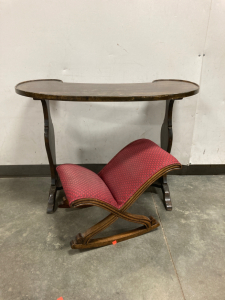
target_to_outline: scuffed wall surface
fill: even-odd
[[[14,94],[14,87],[18,82],[31,79],[56,78],[70,82],[112,83],[117,82],[147,82],[162,78],[171,78],[188,80],[199,83],[202,78],[201,94],[175,102],[173,116],[174,138],[172,152],[183,164],[194,163],[219,163],[214,158],[214,152],[209,141],[204,144],[204,132],[210,127],[219,130],[214,118],[203,124],[199,124],[199,111],[203,112],[202,106],[207,105],[207,111],[215,109],[212,99],[217,94],[208,94],[206,101],[204,95],[208,86],[208,80],[214,80],[214,84],[219,86],[221,96],[223,92],[222,76],[217,82],[217,72],[215,68],[213,77],[204,76],[207,70],[206,63],[210,55],[203,56],[204,45],[212,45],[214,37],[210,32],[211,17],[209,22],[211,0],[168,1],[164,0],[142,1],[91,0],[75,1],[46,1],[16,0],[6,1],[0,0],[0,45],[0,84],[1,99],[0,122],[1,129],[0,140],[0,165],[15,164],[47,164],[47,159],[44,147],[43,132],[43,120],[41,104],[37,101]],[[159,144],[160,129],[164,114],[165,102],[136,103],[72,103],[52,102],[51,106],[56,135],[57,163],[71,162],[76,163],[106,163],[115,153],[132,140],[144,137],[151,139]],[[203,143],[208,153],[202,158]],[[225,161],[225,154],[221,149],[220,158]],[[222,5],[222,1],[215,1],[214,7]],[[213,47],[211,56],[217,59]],[[218,144],[222,139],[222,131],[221,138],[216,140]],[[216,9],[212,10],[217,18]],[[218,19],[217,26],[221,26]],[[196,111],[198,115],[195,121]]]

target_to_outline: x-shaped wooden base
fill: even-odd
[[[116,221],[118,218],[117,216],[111,213],[111,214],[101,221],[92,227],[88,229],[85,233],[81,234],[79,233],[76,237],[76,239],[71,241],[70,244],[72,249],[84,249],[91,248],[100,247],[112,244],[115,242],[117,243],[146,233],[155,229],[160,225],[152,216],[148,218],[144,216],[140,216],[129,214],[129,222],[133,218],[132,222],[138,223],[145,224],[145,225],[138,228],[115,235],[103,238],[92,239],[92,237]],[[119,216],[127,220],[127,213],[122,216]]]
[[[117,243],[146,233],[155,229],[160,225],[154,218],[150,216],[149,218],[145,216],[128,213],[125,211],[129,206],[125,206],[120,210],[113,208],[108,205],[102,205],[101,201],[93,200],[86,200],[88,201],[86,205],[81,205],[80,208],[86,207],[95,204],[112,212],[105,218],[93,226],[83,233],[79,233],[76,237],[76,239],[71,241],[70,244],[72,249],[84,249],[91,248],[100,247],[112,244],[113,242]],[[103,238],[92,239],[92,237],[105,229],[117,220],[119,217],[125,220],[144,225],[140,227],[132,230],[131,230],[115,235]],[[63,203],[58,207],[65,208],[69,207],[68,201],[64,198]]]

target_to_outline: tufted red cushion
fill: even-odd
[[[106,184],[111,192],[117,203],[117,208],[121,208],[127,201],[146,181],[163,168],[167,166],[176,164],[181,165],[172,155],[165,151],[153,142],[147,139],[140,139],[131,143],[121,150],[98,174]]]
[[[119,209],[123,206],[136,191],[150,178],[164,167],[176,164],[180,166],[180,164],[176,159],[153,142],[146,139],[140,139],[131,143],[124,148],[102,169],[98,175],[91,171],[83,167],[72,164],[64,164],[57,167],[57,170],[68,201],[70,205],[76,200],[88,198],[91,199],[98,199],[110,204]]]
[[[66,197],[70,205],[75,201],[81,199],[89,198],[90,199],[98,199],[108,203],[116,207],[117,207],[117,204],[111,193],[106,185],[100,177],[95,173],[83,167],[73,164],[64,164],[57,167],[57,171],[59,175]]]

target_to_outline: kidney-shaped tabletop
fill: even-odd
[[[179,99],[197,94],[199,90],[199,86],[192,82],[180,80],[158,80],[148,83],[134,83],[112,84],[101,84],[79,83],[65,83],[60,80],[50,79],[46,79],[42,80],[35,80],[22,82],[15,86],[16,93],[24,96],[31,97],[36,100],[50,100],[73,101],[90,101],[94,102],[101,101],[151,101],[172,99],[174,100]]]

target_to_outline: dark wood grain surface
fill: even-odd
[[[16,93],[39,100],[50,100],[73,101],[148,101],[172,99],[174,100],[190,96],[197,94],[199,90],[199,86],[193,82],[178,80],[157,80],[151,83],[137,83],[115,84],[101,84],[79,83],[65,83],[60,80],[56,80],[37,80],[22,82],[15,87]]]

